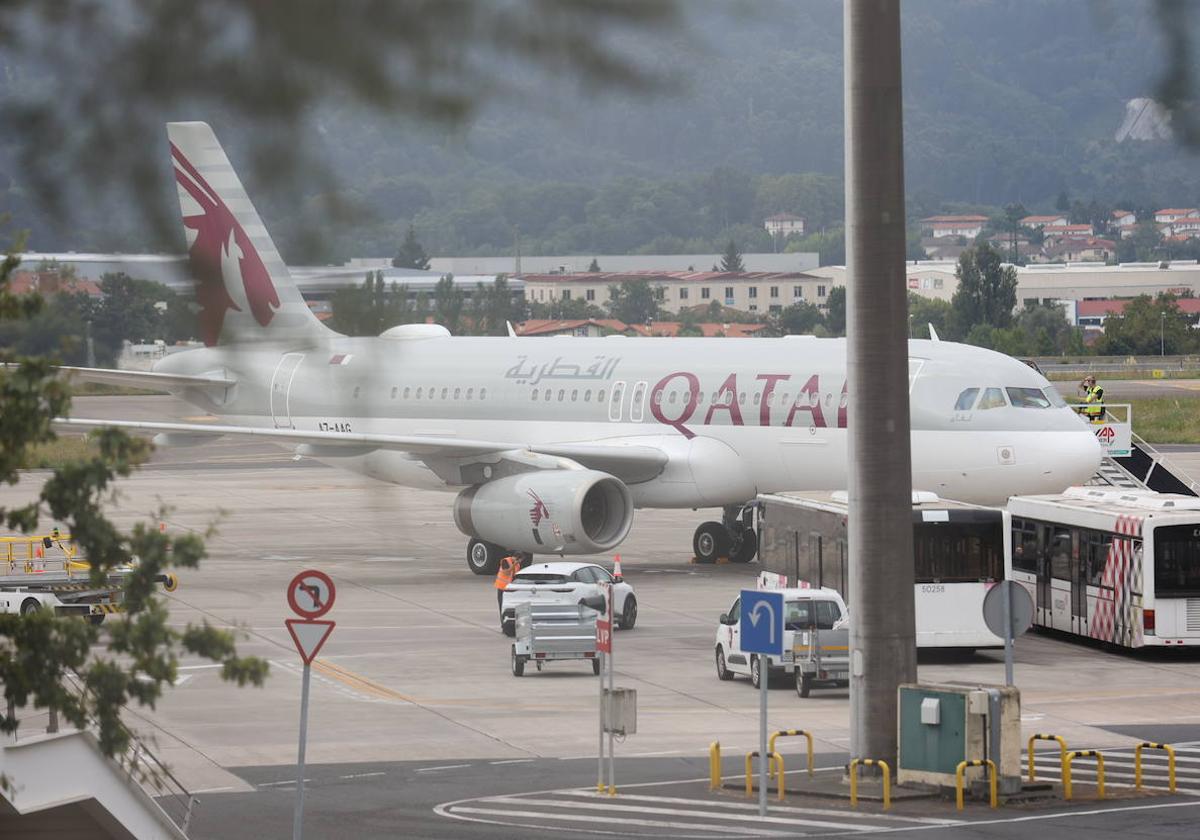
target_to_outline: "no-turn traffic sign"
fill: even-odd
[[[329,576],[317,570],[306,570],[296,575],[289,584],[287,592],[288,603],[292,610],[303,619],[315,619],[324,615],[332,608],[335,598],[335,587]]]

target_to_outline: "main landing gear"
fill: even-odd
[[[476,575],[495,575],[498,570],[501,559],[510,554],[516,554],[520,561],[520,567],[524,568],[532,563],[533,558],[532,554],[511,551],[496,544],[473,538],[468,545],[466,556],[469,569]]]
[[[758,548],[756,534],[753,525],[753,508],[749,506],[734,505],[723,508],[723,522],[710,521],[702,523],[696,530],[693,539],[694,555],[699,562],[712,563],[721,558],[728,558],[729,562],[744,563],[750,562],[755,556]]]

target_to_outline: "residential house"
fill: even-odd
[[[922,230],[924,234],[934,238],[961,237],[972,239],[979,235],[988,221],[988,217],[979,215],[940,215],[925,218],[921,220]]]
[[[1115,244],[1112,240],[1092,237],[1084,239],[1065,238],[1052,245],[1045,247],[1043,252],[1047,262],[1109,262],[1115,257]]]
[[[1200,218],[1200,210],[1193,208],[1167,208],[1156,211],[1154,215],[1154,219],[1156,223],[1168,225],[1172,225],[1179,220],[1187,218]]]
[[[1037,228],[1043,228],[1047,226],[1064,226],[1069,224],[1069,217],[1062,214],[1055,215],[1030,215],[1020,219],[1020,225],[1024,227]]]
[[[1053,244],[1064,239],[1086,239],[1094,236],[1095,232],[1091,224],[1068,224],[1064,225],[1048,225],[1042,228],[1045,245]]]
[[[1128,226],[1134,226],[1137,222],[1136,214],[1130,211],[1117,209],[1110,212],[1110,225],[1119,229]]]

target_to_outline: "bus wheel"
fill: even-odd
[[[20,615],[29,615],[34,613],[41,609],[41,605],[40,602],[33,598],[27,598],[22,604],[20,610]]]

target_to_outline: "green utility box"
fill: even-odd
[[[897,782],[926,784],[954,788],[957,765],[964,760],[991,759],[997,763],[1000,790],[1015,793],[1020,787],[1020,702],[1018,689],[1010,686],[910,684],[899,687],[899,748]],[[964,778],[968,783],[988,778],[986,767],[967,767]]]

